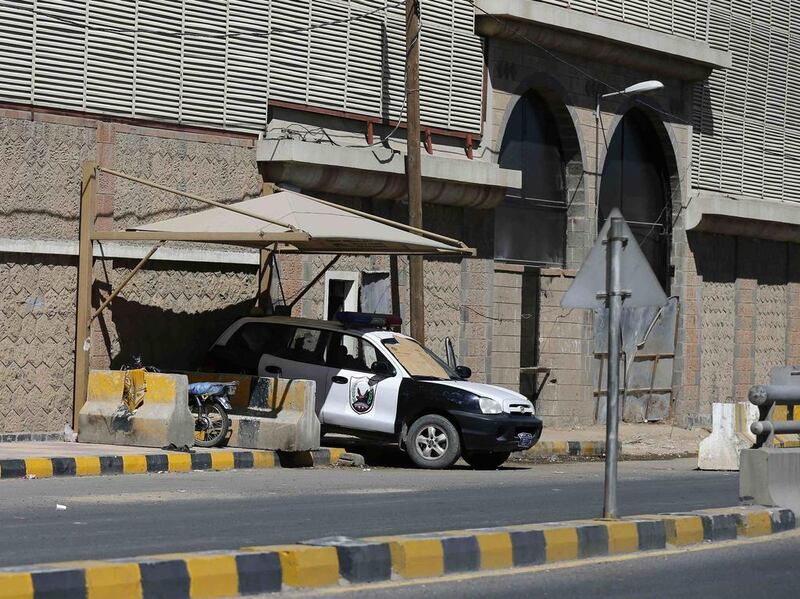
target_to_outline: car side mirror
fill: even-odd
[[[371,366],[371,371],[375,374],[385,376],[389,376],[393,375],[393,369],[388,363],[380,361],[375,361]]]
[[[456,366],[455,372],[460,378],[465,379],[469,379],[472,374],[471,368],[464,366]]]

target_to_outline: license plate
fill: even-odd
[[[533,443],[533,434],[529,433],[522,432],[517,434],[517,442],[519,447],[525,449],[532,447]]]

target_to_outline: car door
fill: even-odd
[[[322,423],[350,429],[394,433],[398,394],[402,378],[377,346],[362,337],[341,333],[332,333],[328,346],[326,357],[330,380],[328,391],[321,413]],[[374,362],[383,362],[388,365],[387,374],[378,374],[371,369]]]
[[[324,362],[324,352],[328,341],[329,331],[290,325],[279,325],[291,328],[281,333],[279,342],[274,344],[261,357],[258,368],[259,376],[277,376],[287,379],[300,379],[313,380],[316,385],[315,409],[318,415],[328,387],[328,368]]]

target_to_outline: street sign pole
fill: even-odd
[[[621,289],[621,260],[623,247],[627,240],[623,228],[624,219],[618,217],[611,217],[607,238],[607,253],[606,302],[608,309],[608,350],[606,432],[605,488],[604,499],[604,518],[617,518],[617,485],[619,398],[620,377],[619,379],[621,318],[623,297],[626,292]]]
[[[608,319],[608,348],[606,420],[606,451],[604,505],[604,518],[617,518],[617,467],[619,448],[618,432],[620,392],[620,363],[621,329],[623,302],[626,308],[655,307],[664,306],[668,300],[660,284],[619,209],[614,207],[609,214],[596,239],[595,243],[561,301],[562,309],[590,309],[600,312],[607,309]]]

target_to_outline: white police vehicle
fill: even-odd
[[[379,437],[399,443],[417,465],[424,468],[448,468],[461,456],[474,468],[496,468],[506,460],[512,451],[528,449],[538,441],[542,427],[530,401],[520,394],[495,386],[468,382],[471,370],[462,366],[453,369],[412,338],[390,329],[401,324],[395,316],[340,312],[336,321],[323,321],[280,316],[244,317],[231,324],[210,349],[208,366],[219,372],[234,372],[295,379],[310,379],[316,382],[316,409],[324,432],[340,432],[362,437]]]

